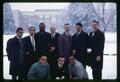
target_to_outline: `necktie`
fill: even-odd
[[[20,52],[19,57],[19,64],[21,65],[23,61],[23,46],[22,39],[19,39],[20,49],[19,47]]]
[[[62,65],[60,65],[60,68],[62,68]]]
[[[51,33],[52,40],[54,37],[54,33]]]
[[[22,39],[19,39],[20,47],[21,50],[23,48]]]
[[[94,31],[92,34],[92,38],[94,35]]]
[[[32,39],[32,45],[34,49],[35,52],[35,42],[33,36]]]
[[[77,34],[78,37],[79,33],[79,31]]]

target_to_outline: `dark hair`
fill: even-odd
[[[69,25],[69,23],[65,23],[64,26],[67,25]]]
[[[30,26],[29,28],[29,32],[31,28],[34,28],[34,26]]]
[[[60,58],[66,58],[63,56],[58,56],[58,60]]]
[[[42,56],[46,56],[47,58],[47,55],[43,54],[38,57],[41,58]]]
[[[39,27],[42,27],[40,26],[44,24],[45,26],[45,23],[41,23],[40,22]]]
[[[19,30],[23,30],[23,28],[22,27],[18,27],[16,31],[17,33]]]
[[[75,58],[75,55],[71,55],[73,54],[69,55],[68,57],[72,57]]]
[[[98,25],[99,23],[99,22],[95,20],[91,21],[94,23],[95,21]]]
[[[76,22],[76,27],[77,25],[81,27],[82,27],[82,23],[78,22],[77,24]]]

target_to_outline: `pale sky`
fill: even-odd
[[[12,11],[13,9],[17,9],[21,11],[33,11],[37,9],[63,9],[68,8],[68,7],[70,3],[61,3],[63,2],[59,3],[42,3],[38,2],[40,3],[10,3]]]

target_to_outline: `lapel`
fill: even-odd
[[[94,35],[92,37],[93,32],[91,33],[91,37],[94,38],[96,38],[98,35],[99,30],[98,29],[95,33],[94,31]]]
[[[64,31],[63,36],[64,40],[66,40],[66,35]]]
[[[28,37],[30,45],[32,48],[33,48],[30,36]]]

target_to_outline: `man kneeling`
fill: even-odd
[[[52,73],[51,71],[52,79],[54,79],[58,80],[59,78],[59,80],[68,79],[68,67],[66,63],[65,62],[65,57],[63,56],[59,56],[56,62],[52,65],[52,70],[51,68]]]
[[[34,63],[31,67],[28,73],[28,77],[27,75],[28,79],[34,80],[43,79],[50,79],[50,67],[48,63],[47,62],[47,56],[43,55],[41,55],[39,59],[39,62]]]
[[[88,79],[88,75],[82,64],[77,60],[75,59],[73,55],[70,55],[69,58],[69,63],[68,67],[69,71],[69,78],[72,79]]]

